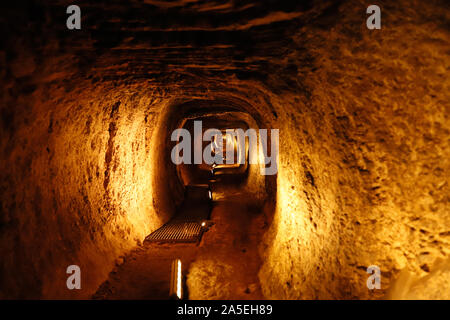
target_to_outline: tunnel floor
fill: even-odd
[[[244,202],[215,202],[212,209],[211,216],[212,227],[203,236],[199,243],[161,243],[146,241],[121,259],[107,279],[99,288],[92,298],[97,299],[169,299],[169,294],[171,262],[176,258],[182,261],[185,289],[184,299],[263,299],[258,278],[258,273],[261,263],[257,248],[260,241],[261,230],[267,227],[264,215],[248,207]],[[205,266],[212,263],[219,266],[226,266],[227,270],[233,270],[229,273],[221,272],[220,268],[216,269],[217,274],[211,273],[211,269],[200,270]],[[194,263],[197,267],[194,273],[193,269]],[[186,278],[189,282],[190,286],[186,286]],[[215,278],[212,282],[209,278]],[[206,298],[203,294],[209,294]]]
[[[146,241],[155,242],[196,242],[200,241],[202,235],[207,225],[206,221],[209,219],[211,208],[211,204],[208,195],[209,189],[209,185],[191,185],[186,187],[186,192],[185,199],[182,204],[175,217],[167,223],[147,236]]]

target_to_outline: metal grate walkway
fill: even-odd
[[[172,222],[167,224],[150,234],[144,241],[157,242],[196,242],[200,240],[203,232],[203,228],[199,222]]]

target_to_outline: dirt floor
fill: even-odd
[[[260,241],[260,237],[267,225],[263,215],[259,214],[242,203],[228,202],[216,202],[213,207],[211,214],[212,226],[203,236],[199,244],[182,243],[170,244],[166,243],[162,244],[146,242],[119,260],[115,268],[110,274],[108,280],[104,282],[93,296],[94,299],[168,299],[169,288],[170,270],[172,260],[178,258],[182,261],[185,284],[185,299],[263,299],[258,278],[258,273],[261,263],[257,248]]]

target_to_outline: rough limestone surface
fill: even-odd
[[[265,1],[130,1],[125,4],[79,1],[84,16],[81,31],[68,31],[65,25],[67,1],[59,0],[49,4],[44,1],[31,1],[5,9],[0,20],[4,33],[0,48],[0,154],[0,298],[89,298],[113,268],[115,259],[134,248],[145,236],[169,219],[182,191],[167,156],[166,141],[172,119],[183,112],[176,107],[192,99],[243,101],[240,111],[249,113],[260,127],[280,129],[279,168],[274,185],[268,188],[272,218],[263,241],[248,250],[259,250],[262,263],[257,273],[264,298],[289,299],[374,299],[383,297],[403,271],[427,280],[419,297],[437,297],[441,283],[449,283],[448,270],[433,272],[436,260],[450,257],[450,27],[450,10],[446,1],[377,1],[382,11],[382,30],[369,30],[365,27],[367,2],[358,0],[289,2]],[[73,264],[81,266],[84,290],[66,290],[66,267]],[[371,265],[380,266],[382,290],[368,290],[366,268]],[[200,273],[221,266],[205,262],[196,269]]]

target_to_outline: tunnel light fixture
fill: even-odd
[[[210,189],[208,192],[209,199],[212,200],[212,193]]]
[[[182,264],[180,259],[175,259],[172,263],[171,274],[170,293],[170,297],[173,298],[178,299],[182,299],[183,294],[182,285]]]
[[[206,222],[204,220],[201,224],[202,227],[205,227],[206,226]]]

